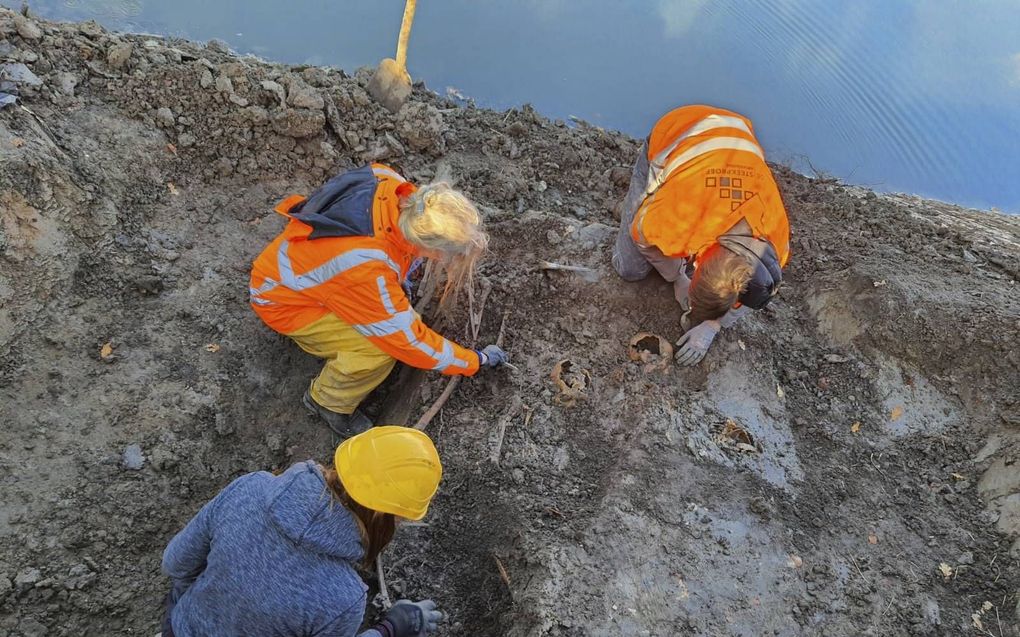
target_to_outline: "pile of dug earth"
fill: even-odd
[[[278,65],[232,55],[222,45],[111,34],[94,23],[54,24],[1,10],[0,65],[14,100],[0,116],[0,635],[155,635],[167,582],[159,572],[163,546],[208,499],[239,474],[330,456],[328,431],[304,412],[299,398],[319,363],[264,327],[246,305],[249,262],[284,224],[270,208],[286,194],[307,192],[337,172],[380,159],[423,182],[445,161],[483,211],[493,240],[478,284],[490,286],[480,338],[493,341],[506,315],[505,345],[518,369],[466,379],[430,426],[447,471],[426,525],[402,527],[386,558],[391,595],[436,599],[449,616],[442,635],[1017,635],[1020,538],[1020,219],[903,196],[883,195],[774,167],[793,223],[792,257],[781,296],[768,308],[722,334],[704,362],[693,369],[669,365],[668,346],[681,335],[671,288],[656,277],[626,285],[609,268],[610,249],[638,141],[580,122],[549,121],[527,107],[498,112],[457,105],[420,87],[395,116],[368,98],[367,73]],[[412,406],[415,418],[436,400],[446,379],[430,375]],[[446,334],[467,342],[466,311],[447,319]],[[386,407],[389,383],[371,399],[370,412]],[[542,261],[590,270],[547,269]]]

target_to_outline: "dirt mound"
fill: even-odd
[[[409,104],[393,115],[367,98],[365,73],[278,65],[232,56],[220,45],[109,34],[93,23],[59,24],[21,18],[0,12],[0,65],[22,65],[19,103],[0,112],[0,635],[153,634],[166,586],[158,567],[164,543],[213,495],[236,475],[329,455],[329,433],[302,410],[299,397],[318,364],[260,324],[245,299],[249,262],[283,225],[270,208],[285,194],[307,191],[329,175],[373,159],[392,163],[414,180],[428,180],[445,161],[487,216],[493,249],[480,274],[492,287],[480,333],[492,341],[507,311],[506,344],[518,368],[467,379],[430,427],[446,464],[446,479],[426,524],[403,527],[388,554],[387,577],[398,595],[435,598],[451,615],[444,634],[575,635],[960,635],[1016,635],[1020,548],[1020,300],[1020,223],[1018,219],[810,179],[776,168],[793,226],[793,257],[779,300],[721,336],[704,363],[693,370],[660,364],[654,335],[675,343],[680,329],[670,287],[657,278],[626,285],[610,271],[609,253],[637,142],[616,132],[546,120],[527,107],[500,113],[458,106],[417,86]],[[446,379],[429,376],[413,409],[421,414],[441,392]],[[466,341],[463,312],[446,332]],[[548,269],[542,261],[590,268],[582,272]],[[370,400],[375,413],[388,401],[384,390]],[[569,397],[551,375],[558,363]]]

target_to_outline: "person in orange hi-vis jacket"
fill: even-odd
[[[673,282],[676,299],[684,311],[680,323],[685,332],[678,343],[676,361],[689,366],[702,360],[721,328],[730,326],[750,309],[763,309],[777,292],[789,254],[789,223],[780,193],[747,117],[716,107],[697,105],[680,107],[666,114],[655,124],[635,164],[629,191],[621,211],[621,224],[612,260],[615,270],[628,282],[642,279],[654,268],[668,281]]]
[[[443,180],[418,188],[386,165],[373,164],[336,176],[306,198],[295,194],[279,203],[275,210],[290,219],[286,227],[254,261],[250,284],[250,299],[253,309],[270,328],[293,339],[304,351],[326,360],[321,373],[312,381],[303,398],[304,406],[323,419],[343,439],[370,428],[372,422],[357,408],[361,401],[386,378],[396,361],[450,375],[475,375],[481,366],[495,367],[507,362],[507,354],[493,344],[478,351],[463,348],[428,328],[414,311],[402,286],[421,257],[437,260],[446,269],[447,281],[443,302],[456,297],[457,287],[470,282],[475,264],[489,242],[477,210],[470,200]]]

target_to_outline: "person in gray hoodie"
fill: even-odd
[[[262,471],[239,477],[216,496],[168,543],[161,566],[172,582],[162,637],[355,637],[364,619],[367,588],[356,571],[356,565],[370,566],[393,535],[397,518],[422,519],[439,484],[442,468],[432,441],[422,432],[403,427],[377,427],[346,440],[336,451],[335,469],[326,469],[311,461],[297,463],[278,476]],[[434,630],[442,615],[431,600],[416,603],[401,599],[371,628],[359,634],[363,637],[418,637]]]

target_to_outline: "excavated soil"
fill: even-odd
[[[679,313],[669,286],[654,276],[638,284],[622,283],[608,266],[617,208],[639,143],[619,133],[545,119],[527,107],[499,113],[448,102],[417,85],[411,102],[394,117],[366,96],[367,73],[277,65],[231,55],[223,46],[110,34],[93,23],[61,24],[27,20],[3,9],[0,13],[0,64],[24,64],[20,102],[0,115],[0,635],[154,635],[167,583],[158,570],[164,544],[207,500],[237,475],[331,454],[328,432],[302,409],[300,395],[319,364],[257,321],[246,301],[249,262],[284,224],[270,209],[284,194],[309,191],[330,175],[373,159],[390,162],[415,181],[429,180],[444,161],[485,213],[493,244],[480,276],[490,285],[480,339],[491,343],[506,315],[506,346],[516,367],[466,379],[429,428],[447,466],[443,485],[425,525],[404,526],[387,554],[387,580],[398,595],[435,598],[449,615],[443,635],[1019,635],[1017,607],[1020,584],[1020,334],[1020,220],[905,196],[884,195],[775,168],[793,224],[793,255],[781,295],[770,307],[723,334],[700,367],[658,369],[653,351],[633,362],[628,345],[639,331],[677,340]],[[429,375],[412,407],[416,417],[436,399],[447,379]],[[564,359],[574,395],[564,399],[550,373]],[[466,310],[448,319],[447,334],[467,342]],[[390,382],[368,401],[375,414],[395,398]],[[541,261],[590,267],[594,274],[542,269]]]

